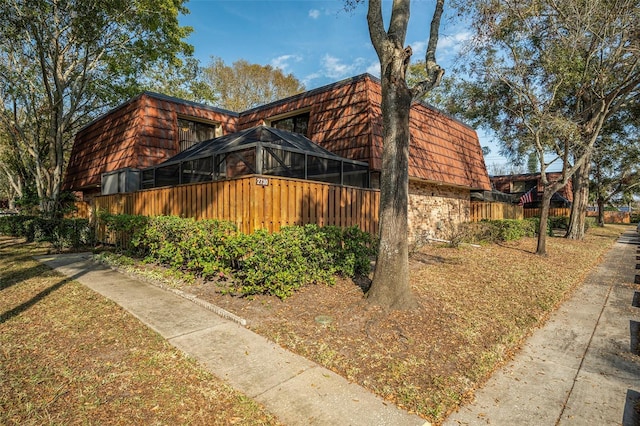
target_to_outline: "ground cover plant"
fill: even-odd
[[[24,237],[30,242],[50,242],[54,248],[59,251],[66,249],[75,249],[93,244],[94,240],[94,231],[90,224],[88,219],[62,218],[49,218],[32,215],[10,215],[6,216],[0,216],[0,235],[4,235],[18,237]]]
[[[276,420],[256,403],[231,388],[196,364],[118,306],[76,282],[67,279],[33,260],[31,256],[45,253],[51,249],[50,245],[26,242],[0,235],[0,425],[105,424],[147,424],[240,425],[277,424]]]

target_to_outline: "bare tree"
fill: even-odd
[[[241,59],[235,62],[230,66],[226,65],[222,59],[213,57],[209,65],[203,68],[203,81],[208,83],[213,93],[216,97],[215,105],[233,111],[240,112],[270,102],[300,93],[306,88],[293,74],[285,74],[280,69],[267,65],[252,64],[245,60]]]

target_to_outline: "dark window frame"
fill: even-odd
[[[310,111],[306,111],[291,115],[282,118],[276,119],[271,119],[270,126],[275,128],[289,131],[301,134],[305,136],[305,137],[309,137],[309,133]]]
[[[219,136],[220,127],[220,123],[199,121],[191,118],[179,116],[177,119],[178,130],[179,152],[182,152],[196,144]]]

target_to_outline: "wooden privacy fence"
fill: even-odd
[[[115,214],[126,214],[150,216],[169,215],[199,219],[215,219],[232,221],[242,233],[250,233],[258,229],[265,229],[274,232],[287,225],[317,224],[321,226],[332,225],[343,227],[357,225],[361,230],[377,235],[378,228],[379,190],[347,187],[325,183],[267,176],[250,175],[231,180],[189,184],[172,187],[158,188],[129,193],[98,196],[93,201],[94,211],[103,211]]]
[[[485,219],[493,220],[506,219],[519,219],[535,217],[540,217],[541,209],[537,208],[531,208],[523,209],[522,206],[493,202],[477,202],[471,201],[470,221],[475,222]],[[630,213],[626,212],[610,211],[604,211],[604,223],[630,223]],[[549,213],[549,217],[570,217],[571,212],[571,208],[550,208]],[[586,216],[597,217],[597,212],[588,211]]]
[[[499,202],[484,202],[472,201],[470,205],[470,222],[477,222],[484,219],[491,220],[514,219],[523,219],[523,210],[522,206]]]
[[[569,217],[571,213],[571,208],[549,208],[549,217]],[[524,217],[527,218],[536,217],[540,217],[541,213],[541,208],[529,208],[524,210]]]
[[[64,218],[90,218],[91,214],[91,205],[84,201],[74,201],[71,206],[71,211],[65,213]]]
[[[631,215],[629,212],[611,211],[604,211],[604,223],[613,224],[619,223],[620,224],[627,224],[631,223]],[[588,211],[586,216],[593,217],[598,217],[598,211]]]

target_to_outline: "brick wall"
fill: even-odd
[[[452,229],[458,224],[469,221],[470,205],[470,190],[415,181],[410,181],[409,188],[408,214],[409,220],[409,237],[410,243],[425,237],[435,238],[448,240]]]

